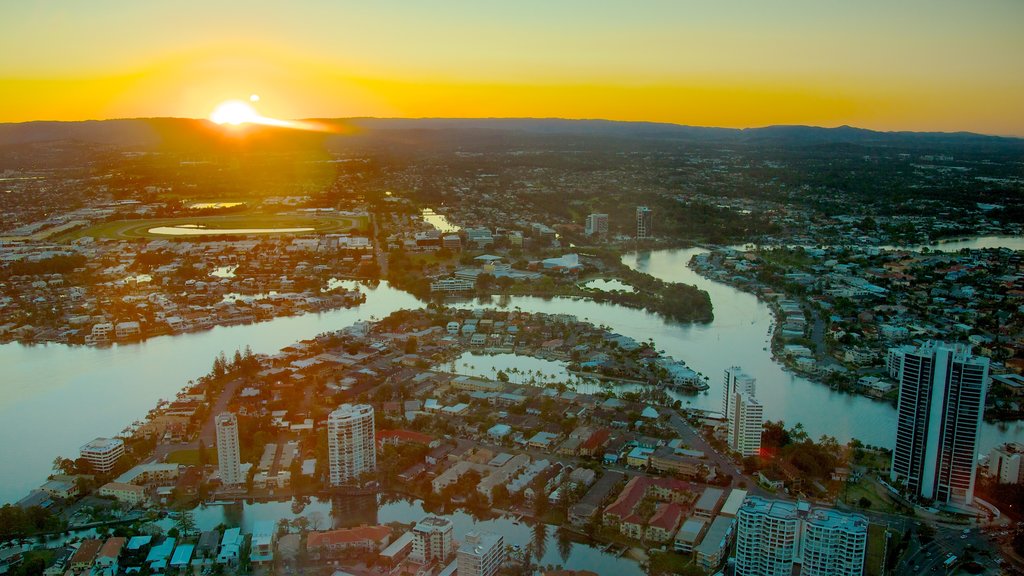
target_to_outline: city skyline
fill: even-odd
[[[346,5],[307,0],[282,13],[258,2],[243,9],[224,3],[181,3],[173,7],[112,4],[9,5],[0,37],[0,122],[148,117],[207,117],[220,102],[260,94],[260,112],[271,118],[352,117],[553,117],[656,121],[702,126],[749,127],[784,124],[849,125],[879,130],[966,131],[1024,136],[1023,88],[1014,58],[1024,47],[1014,25],[1024,16],[1024,6],[992,0],[983,6],[946,4],[807,6],[797,3],[721,7],[688,3],[649,2],[640,6],[568,4],[507,7],[468,6],[453,2],[425,8]]]

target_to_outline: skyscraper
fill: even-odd
[[[898,415],[895,446],[892,458],[891,479],[904,485],[908,492],[936,502],[968,505],[972,503],[976,475],[975,456],[984,407],[989,364],[988,358],[972,356],[969,346],[930,341],[913,351],[904,352],[898,361],[899,387]]]
[[[601,214],[595,213],[587,216],[585,226],[585,234],[589,236],[594,235],[606,235],[608,231],[608,214]]]
[[[457,563],[459,576],[492,576],[497,573],[505,558],[505,553],[503,537],[497,534],[473,531],[466,534],[464,541],[458,550]]]
[[[372,406],[364,404],[357,405],[343,404],[328,416],[328,439],[330,474],[330,483],[335,486],[339,485],[366,472],[374,471],[376,466],[374,419],[374,412]]]
[[[794,503],[749,496],[737,511],[736,564],[735,575],[740,576],[792,576],[794,564],[800,564],[800,576],[859,576],[863,575],[867,546],[868,522],[862,515],[842,513],[829,508],[811,508],[803,503]]]
[[[636,239],[645,239],[651,237],[652,231],[652,225],[653,219],[652,212],[647,206],[638,206],[636,209]]]
[[[763,407],[755,398],[755,379],[743,373],[739,367],[732,367],[725,370],[724,374],[722,411],[727,421],[727,441],[731,449],[745,456],[757,455],[760,451],[763,422]]]
[[[245,480],[242,476],[240,466],[240,459],[238,425],[236,415],[227,411],[216,416],[215,421],[217,447],[218,467],[222,483],[226,486],[243,484]]]

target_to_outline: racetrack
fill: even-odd
[[[310,215],[256,215],[234,214],[233,215],[127,220],[104,222],[60,236],[61,241],[69,241],[84,237],[91,237],[99,239],[146,239],[183,237],[172,234],[154,233],[150,231],[157,228],[188,228],[205,230],[209,234],[191,234],[186,237],[195,240],[227,234],[234,236],[251,234],[256,235],[345,233],[353,230],[362,231],[368,229],[368,219],[360,216]],[[308,229],[312,231],[282,231],[282,229]]]

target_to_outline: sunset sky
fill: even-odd
[[[775,124],[850,125],[886,130],[958,130],[1024,136],[1024,2],[1019,0],[791,1],[539,1],[439,0],[428,2],[313,0],[231,2],[180,0],[169,2],[51,0],[46,2],[8,1],[0,9],[0,121],[59,120],[152,116],[207,117],[220,101],[260,94],[259,113],[274,118],[374,116],[397,117],[556,117],[662,121],[696,125],[743,127]]]

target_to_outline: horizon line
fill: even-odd
[[[1019,140],[1024,139],[1024,134],[998,134],[961,130],[946,131],[942,130],[884,130],[845,124],[829,126],[813,124],[770,124],[740,127],[686,124],[676,122],[653,120],[629,120],[602,118],[572,118],[553,116],[339,116],[333,117],[321,116],[287,119],[293,121],[406,120],[448,120],[457,121],[490,120],[525,121],[603,122],[621,124],[643,124],[712,130],[737,131],[756,130],[772,128],[813,128],[825,130],[835,130],[845,128],[882,134],[899,135],[966,135]],[[40,119],[12,121],[0,121],[0,125],[18,125],[38,123],[71,124],[77,123],[156,120],[180,120],[206,122],[216,125],[208,118],[202,118],[178,116],[139,116],[131,117],[91,118],[72,120]]]

